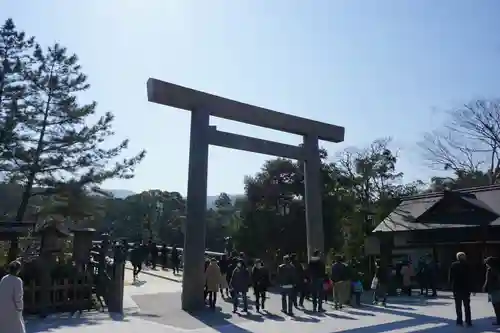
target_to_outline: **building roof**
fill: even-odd
[[[376,227],[373,232],[409,231],[414,230],[424,230],[442,228],[450,228],[467,227],[476,226],[471,224],[427,223],[418,218],[442,200],[444,196],[444,192],[436,192],[404,198],[397,208]],[[457,190],[452,192],[463,194],[470,194],[470,196],[461,195],[461,199],[476,207],[500,216],[500,185],[487,186]],[[496,225],[500,226],[500,218],[498,218],[489,225]]]

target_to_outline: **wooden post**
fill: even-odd
[[[49,314],[51,305],[51,300],[50,296],[52,284],[51,276],[51,272],[53,268],[52,262],[53,260],[51,253],[42,253],[39,260],[37,269],[40,273],[40,315],[43,319]]]
[[[126,256],[125,249],[120,246],[116,246],[114,249],[114,256],[113,269],[110,286],[108,293],[107,301],[108,311],[110,312],[123,314],[123,302],[124,288],[125,262]]]
[[[380,263],[387,271],[392,264],[392,252],[394,247],[394,243],[393,234],[388,232],[385,232],[380,234]],[[388,295],[392,295],[396,293],[393,282],[391,282],[388,288]],[[392,279],[388,280],[392,281]]]
[[[51,310],[52,305],[51,302],[51,296],[52,282],[51,273],[55,264],[55,258],[54,254],[58,252],[61,247],[59,241],[61,233],[57,227],[53,224],[48,224],[37,233],[41,236],[41,244],[40,255],[37,268],[40,273],[40,313],[41,317],[46,317]]]
[[[108,311],[112,313],[118,313],[123,314],[123,306],[124,284],[124,280],[125,262],[115,262],[113,269],[113,276],[110,287],[109,291],[108,300]]]

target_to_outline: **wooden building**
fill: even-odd
[[[449,266],[455,259],[455,254],[460,251],[466,252],[469,261],[474,267],[476,287],[478,287],[484,278],[484,270],[483,259],[488,256],[500,256],[500,185],[489,186],[426,194],[404,198],[395,210],[374,229],[370,247],[366,246],[367,254],[375,254],[392,264],[402,259],[409,259],[415,264],[422,256],[432,254],[439,264],[441,275],[441,281],[444,287]]]

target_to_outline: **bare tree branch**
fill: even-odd
[[[500,100],[478,100],[469,103],[460,108],[448,111],[448,117],[443,128],[427,133],[419,145],[422,149],[424,157],[432,168],[452,171],[456,173],[477,173],[478,171],[487,172],[490,178],[490,184],[496,183],[500,175]]]

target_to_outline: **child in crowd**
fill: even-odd
[[[361,279],[362,273],[358,272],[359,273],[356,273],[352,281],[352,287],[351,289],[353,294],[355,298],[355,306],[360,307],[361,305],[361,296],[364,290],[363,289],[363,285],[361,281]]]
[[[330,278],[326,276],[323,283],[324,302],[327,303],[330,297],[333,293],[333,283]]]

